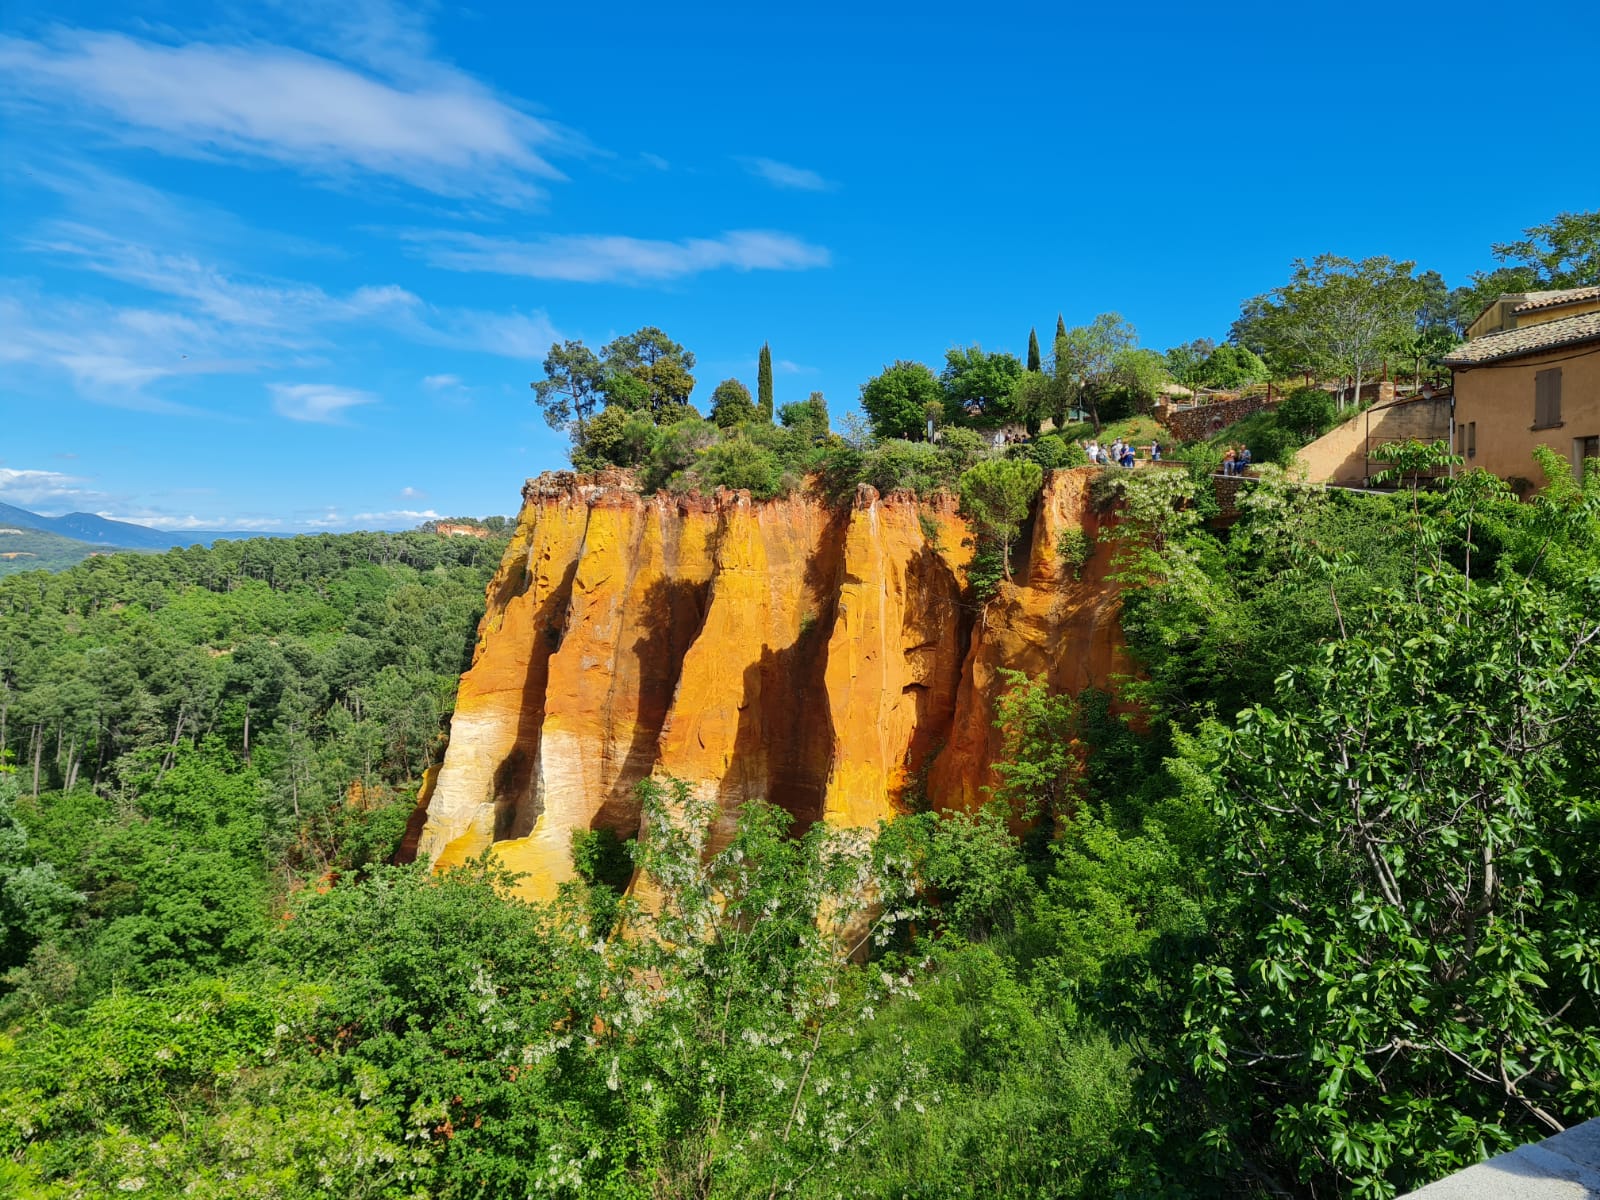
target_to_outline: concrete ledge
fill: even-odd
[[[1542,1142],[1526,1145],[1461,1171],[1410,1194],[1406,1200],[1600,1200],[1600,1118],[1575,1127]]]

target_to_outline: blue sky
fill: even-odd
[[[754,384],[756,350],[771,340],[780,402],[824,390],[836,415],[855,403],[861,381],[899,356],[937,363],[955,343],[1023,352],[1029,328],[1121,311],[1152,347],[1225,333],[1243,298],[1281,283],[1294,256],[1395,254],[1457,281],[1490,262],[1488,246],[1561,211],[1600,205],[1600,143],[1591,102],[1600,13],[1594,3],[1257,5],[919,6],[424,5],[288,0],[279,5],[5,0],[0,37],[0,499],[51,513],[79,509],[169,527],[301,530],[410,526],[430,515],[511,513],[524,477],[565,464],[563,439],[542,424],[528,386],[555,336],[599,344],[647,323],[660,325],[699,356],[697,400],[730,375]]]

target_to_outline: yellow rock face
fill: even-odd
[[[1026,566],[981,615],[962,602],[970,537],[950,498],[930,502],[862,487],[850,508],[833,509],[807,496],[757,503],[740,491],[706,498],[641,497],[624,474],[542,476],[524,488],[525,504],[505,560],[491,585],[473,664],[462,680],[446,758],[430,794],[416,847],[441,869],[493,847],[500,861],[528,875],[521,886],[529,896],[547,897],[572,874],[570,844],[576,830],[607,827],[626,837],[639,829],[634,785],[652,773],[684,779],[729,817],[747,800],[763,797],[793,813],[799,830],[819,819],[842,826],[872,826],[893,816],[908,788],[922,784],[935,805],[966,808],[981,802],[999,740],[991,726],[1000,667],[1047,672],[1055,685],[1075,692],[1122,669],[1114,594],[1104,579],[1106,551],[1098,551],[1078,583],[1066,577],[1054,554],[1060,529],[1096,525],[1084,499],[1090,471],[1057,472],[1047,483]]]

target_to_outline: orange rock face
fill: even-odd
[[[850,508],[831,508],[808,496],[755,503],[742,491],[707,497],[642,497],[624,474],[549,474],[529,482],[517,530],[490,589],[473,664],[462,680],[447,753],[415,844],[438,868],[461,862],[491,845],[532,896],[547,897],[571,874],[572,833],[604,826],[628,837],[639,829],[635,784],[653,774],[683,778],[730,817],[747,799],[764,798],[792,812],[800,829],[817,820],[866,827],[893,816],[907,790],[923,781],[934,805],[965,808],[981,803],[999,741],[992,723],[1000,667],[1047,673],[1056,686],[1075,692],[1124,668],[1103,549],[1075,582],[1060,565],[1054,548],[1061,528],[1095,528],[1085,495],[1090,470],[1057,472],[1047,482],[1026,565],[981,614],[963,599],[970,538],[951,497],[930,502],[862,487]]]
[[[995,701],[1004,689],[1000,670],[1019,670],[1031,676],[1044,675],[1054,691],[1075,695],[1090,687],[1110,689],[1117,676],[1131,673],[1118,620],[1119,589],[1109,579],[1111,547],[1098,544],[1102,522],[1089,503],[1088,490],[1094,467],[1050,472],[1036,511],[1026,566],[1011,586],[1003,583],[979,620],[965,664],[946,748],[933,765],[927,790],[939,807],[970,810],[982,804],[995,779],[991,765],[1001,752],[1002,734],[995,726]],[[1061,532],[1080,528],[1098,542],[1077,579],[1057,552]]]

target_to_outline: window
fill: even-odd
[[[1468,422],[1466,426],[1465,439],[1465,453],[1467,458],[1473,458],[1476,454],[1476,422]]]
[[[1583,478],[1585,460],[1592,458],[1600,458],[1600,435],[1573,439],[1573,466],[1575,478],[1581,483]]]
[[[1533,429],[1556,428],[1562,424],[1561,409],[1561,367],[1537,371],[1535,378],[1535,409]]]

